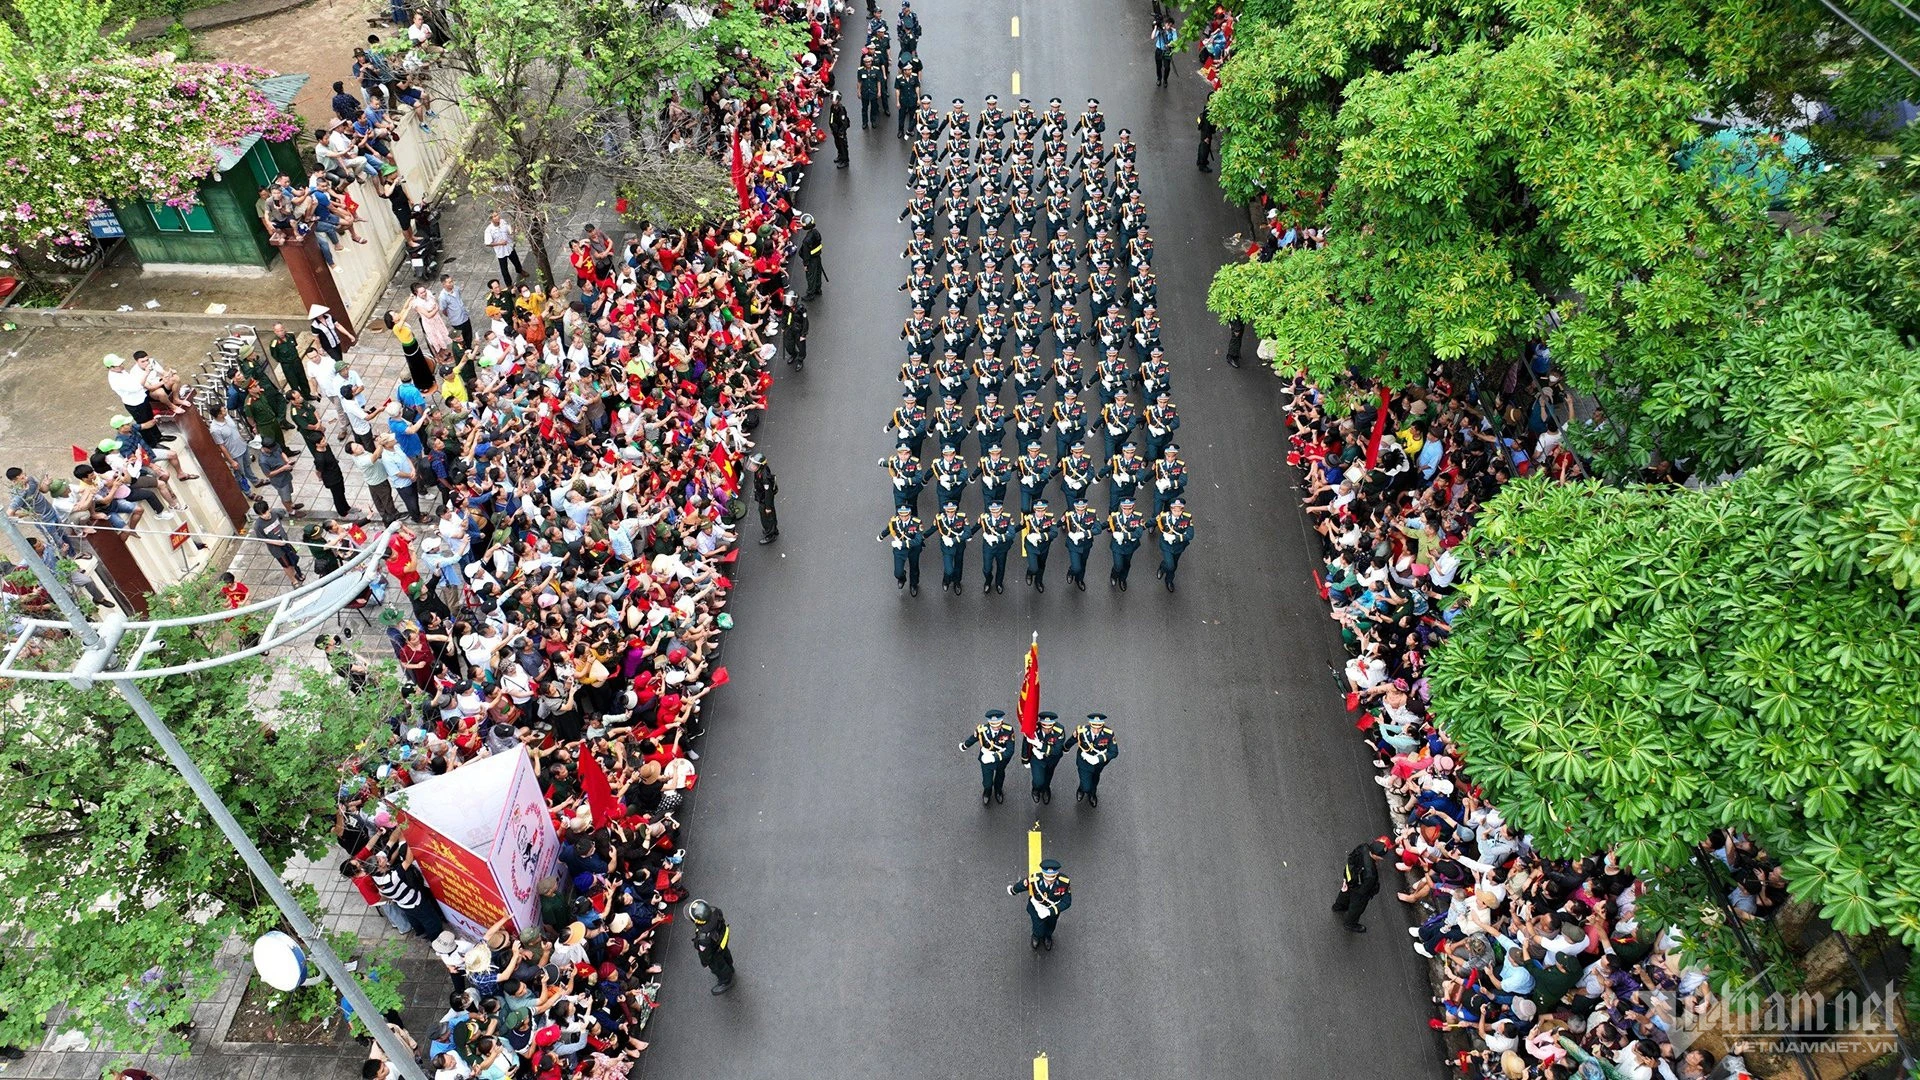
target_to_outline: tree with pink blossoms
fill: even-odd
[[[221,149],[235,149],[255,136],[277,142],[294,137],[298,119],[269,100],[256,85],[273,73],[237,63],[178,63],[169,53],[139,58],[124,51],[115,33],[101,34],[107,5],[66,0],[14,0],[24,31],[17,32],[0,19],[0,249],[85,242],[88,216],[112,199],[149,199],[182,208],[193,206],[200,180],[214,171]]]

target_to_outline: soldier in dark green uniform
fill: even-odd
[[[893,553],[894,573],[900,588],[910,588],[911,595],[917,596],[920,573],[920,560],[924,543],[924,534],[921,521],[913,515],[910,507],[901,504],[878,538],[880,542],[888,543]]]
[[[1104,714],[1090,713],[1086,722],[1076,729],[1068,744],[1076,753],[1076,762],[1079,778],[1076,801],[1085,800],[1091,806],[1097,806],[1097,792],[1101,771],[1119,756],[1118,740],[1106,723],[1107,718]]]
[[[296,390],[309,399],[313,395],[302,363],[297,334],[287,331],[283,324],[275,323],[272,329],[272,336],[268,344],[268,352],[280,369],[289,394]]]
[[[1148,523],[1139,512],[1132,497],[1121,499],[1119,508],[1109,515],[1107,526],[1110,533],[1110,551],[1112,559],[1109,581],[1110,586],[1115,586],[1126,592],[1131,560],[1141,544]]]
[[[960,593],[963,584],[965,553],[969,542],[980,527],[959,511],[957,499],[946,499],[935,522],[935,529],[940,542],[940,550],[943,566],[942,590],[955,594]]]
[[[1040,871],[1008,886],[1009,896],[1024,896],[1031,924],[1031,949],[1052,951],[1053,937],[1059,916],[1072,904],[1069,880],[1061,871],[1063,866],[1056,860],[1046,859],[1040,863]]]
[[[861,64],[856,73],[858,82],[861,107],[861,123],[864,131],[871,124],[878,124],[881,118],[881,105],[886,71],[875,63],[871,54],[863,54]]]
[[[1167,591],[1175,591],[1175,575],[1181,556],[1193,539],[1195,531],[1193,520],[1186,510],[1184,498],[1176,497],[1171,502],[1168,510],[1156,517],[1155,530],[1159,535],[1161,561],[1155,576],[1164,581]]]
[[[1068,580],[1081,591],[1085,591],[1084,579],[1087,560],[1095,540],[1104,527],[1100,515],[1089,506],[1086,498],[1082,496],[1075,499],[1072,507],[1062,522],[1069,557]]]
[[[898,106],[897,119],[897,136],[905,139],[915,125],[915,118],[920,102],[920,78],[908,60],[903,58],[900,69],[893,82]]]
[[[1004,509],[1003,503],[998,498],[989,500],[988,509],[979,520],[983,547],[983,593],[992,592],[1004,593],[1004,582],[1009,552],[1017,525]]]
[[[996,709],[985,713],[985,723],[977,726],[967,740],[958,745],[964,751],[977,747],[982,786],[982,804],[987,805],[990,801],[1004,802],[1004,784],[1007,767],[1013,756],[1016,735],[1014,730],[1006,721],[1005,711]]]
[[[1030,773],[1033,800],[1045,804],[1051,803],[1051,783],[1054,771],[1064,753],[1067,740],[1066,733],[1058,722],[1058,715],[1050,710],[1038,713],[1039,722],[1034,736],[1027,738],[1029,750],[1028,765]]]
[[[1044,593],[1044,575],[1051,544],[1059,534],[1059,529],[1046,500],[1042,499],[1035,502],[1033,511],[1024,517],[1020,534],[1021,549],[1026,561],[1026,580],[1037,592]]]

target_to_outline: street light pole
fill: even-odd
[[[275,871],[248,836],[132,678],[116,676],[108,679],[132,708],[174,767],[178,770],[247,867],[267,893],[321,970],[326,974],[384,1052],[392,1069],[404,1080],[426,1080],[410,1049],[396,1037],[353,974],[348,971]],[[10,514],[0,511],[0,528],[91,654],[104,652],[108,646],[61,581],[33,549]]]

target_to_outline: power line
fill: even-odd
[[[1861,24],[1830,0],[1821,0],[1822,4],[1832,11],[1867,40],[1886,55],[1898,63],[1916,78],[1920,78],[1920,68],[1918,68],[1877,38]],[[1912,17],[1913,13],[1895,0],[1895,5]]]
[[[40,529],[57,528],[82,534],[93,532],[112,532],[125,533],[137,536],[164,536],[170,538],[176,534],[171,530],[155,530],[105,525],[80,525],[67,522],[46,522],[22,515],[14,514],[9,516],[21,524]],[[229,540],[271,545],[282,544],[316,550],[328,549],[330,545],[288,538],[278,541],[256,536],[205,532],[190,530],[184,535],[193,540]]]

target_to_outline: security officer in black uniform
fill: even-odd
[[[751,476],[753,497],[758,506],[760,524],[763,531],[759,544],[772,543],[779,535],[776,504],[777,480],[763,453],[755,452],[748,458],[752,467]]]
[[[1025,897],[1031,928],[1031,949],[1052,951],[1053,937],[1059,916],[1072,905],[1069,879],[1061,873],[1062,865],[1057,860],[1045,859],[1040,862],[1040,871],[1008,886],[1008,895]]]
[[[996,709],[985,713],[985,723],[977,726],[967,740],[958,745],[963,752],[977,746],[981,774],[983,806],[991,802],[1004,802],[1004,784],[1006,771],[1014,752],[1016,735],[1014,729],[1007,723],[1005,711]]]
[[[1381,837],[1353,848],[1346,857],[1341,888],[1330,910],[1343,915],[1343,929],[1353,933],[1365,933],[1367,928],[1359,921],[1373,896],[1379,892],[1380,885],[1378,869],[1375,864],[1383,859],[1388,849],[1387,838]]]
[[[787,364],[797,369],[803,368],[807,350],[807,336],[811,320],[804,304],[794,300],[791,304],[784,323],[782,343],[788,357]]]
[[[1203,107],[1197,122],[1199,131],[1199,143],[1197,153],[1197,168],[1203,173],[1212,173],[1210,164],[1213,153],[1213,143],[1217,128],[1208,115],[1207,110]]]
[[[1101,773],[1107,765],[1119,757],[1119,749],[1116,736],[1106,724],[1107,718],[1104,714],[1090,713],[1085,724],[1078,727],[1069,741],[1069,747],[1076,751],[1076,763],[1079,779],[1076,801],[1085,800],[1090,806],[1097,807],[1097,789]]]
[[[1050,711],[1038,713],[1038,723],[1035,735],[1026,739],[1033,800],[1045,804],[1051,803],[1051,783],[1054,771],[1065,751],[1067,736],[1059,721],[1058,714]]]
[[[911,595],[917,596],[920,573],[920,560],[924,544],[924,532],[920,519],[914,516],[909,505],[900,505],[877,540],[889,544],[892,549],[894,573],[900,588],[910,588]]]
[[[734,975],[734,964],[729,945],[730,928],[721,910],[703,899],[696,899],[688,906],[688,917],[694,925],[693,942],[701,965],[713,974],[716,981],[709,993],[716,995],[724,994],[730,989]]]
[[[822,282],[827,280],[824,270],[822,254],[823,250],[823,241],[813,215],[806,213],[800,219],[803,230],[797,245],[798,252],[803,262],[808,291],[802,296],[802,300],[813,300],[820,295]]]
[[[836,168],[847,168],[850,162],[849,153],[848,133],[850,129],[850,116],[838,91],[834,91],[828,117],[828,128],[833,138],[836,150]]]

